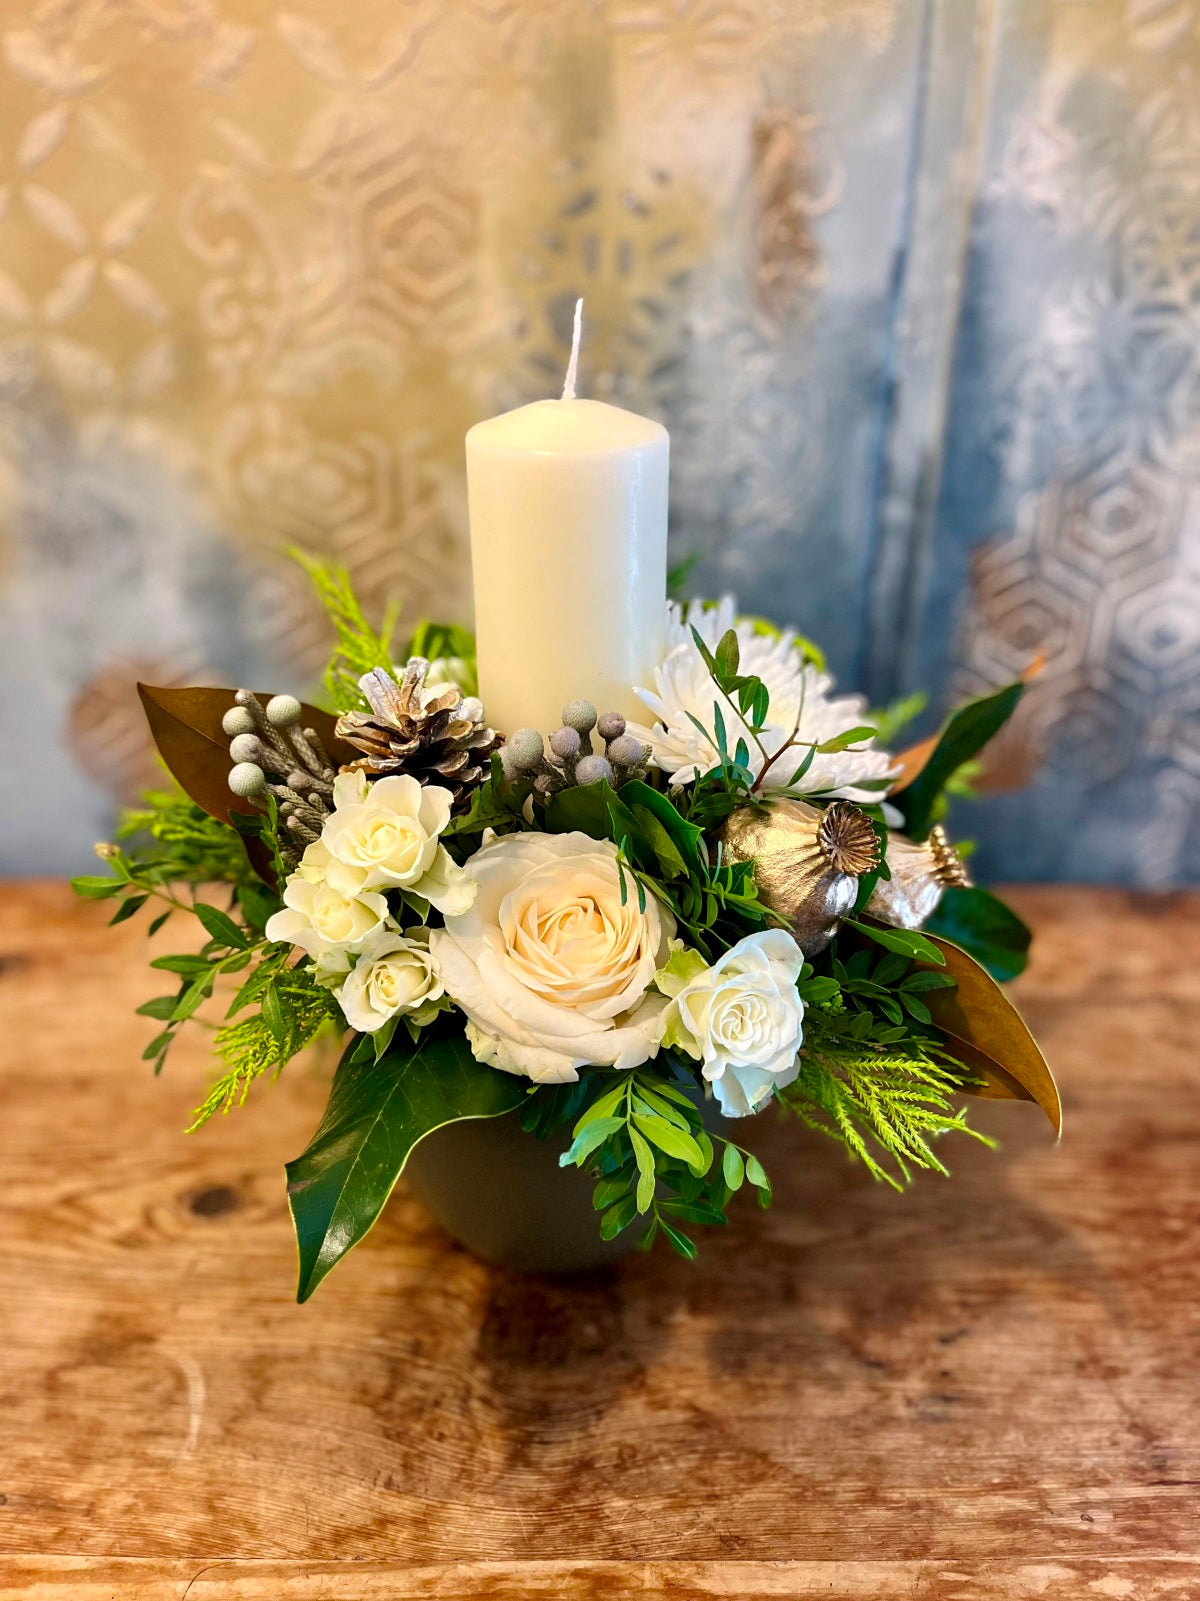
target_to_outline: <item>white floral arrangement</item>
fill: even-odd
[[[667,650],[649,686],[637,686],[641,721],[572,702],[558,730],[494,732],[474,691],[471,639],[462,630],[423,625],[399,657],[363,616],[342,573],[312,568],[339,634],[325,682],[332,712],[245,690],[140,688],[154,737],[180,789],[153,794],[122,826],[123,843],[99,847],[110,873],[75,881],[80,895],[118,900],[114,922],[151,908],[153,933],[184,913],[203,925],[202,948],[153,960],[177,985],[139,1009],[161,1025],[145,1054],[159,1072],[180,1029],[203,1008],[225,1008],[215,1045],[224,1068],[195,1117],[197,1127],[325,1033],[343,1042],[324,1117],[307,1150],[287,1166],[303,1300],[376,1220],[415,1145],[449,1121],[513,1116],[592,1180],[600,1236],[632,1235],[695,1256],[694,1228],[724,1223],[734,1195],[747,1186],[767,1205],[771,1185],[743,1130],[768,1107],[830,1134],[875,1174],[899,1187],[917,1167],[945,1171],[934,1145],[947,1131],[973,1133],[954,1101],[961,1092],[1038,1101],[1058,1128],[1058,1097],[1042,1056],[997,981],[1016,976],[1030,934],[998,899],[972,884],[941,823],[947,799],[1018,702],[1020,683],[958,709],[937,736],[895,757],[882,745],[899,724],[892,712],[871,719],[859,697],[837,695],[814,645],[735,612],[732,601],[671,606]]]

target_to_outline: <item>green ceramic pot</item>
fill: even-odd
[[[584,1270],[617,1260],[634,1249],[638,1231],[632,1227],[607,1243],[599,1235],[599,1216],[592,1206],[593,1181],[574,1167],[561,1168],[557,1161],[570,1136],[567,1128],[543,1141],[522,1129],[517,1111],[495,1118],[465,1120],[444,1126],[420,1141],[409,1157],[404,1173],[412,1189],[451,1237],[484,1260],[519,1271],[546,1273]]]

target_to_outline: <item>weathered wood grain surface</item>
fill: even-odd
[[[295,1067],[236,1114],[191,1138],[180,1132],[206,1074],[203,1040],[182,1048],[157,1084],[137,1061],[150,1026],[130,1011],[156,989],[138,929],[106,930],[101,907],[74,904],[59,884],[0,889],[0,1596],[80,1601],[501,1596],[1064,1598],[1197,1597],[1200,1583],[1200,895],[1147,904],[1115,892],[1045,889],[1014,896],[1038,928],[1037,960],[1019,995],[1061,1078],[1067,1113],[1061,1148],[1030,1107],[984,1106],[979,1121],[1003,1138],[1003,1150],[950,1149],[954,1182],[928,1179],[900,1198],[850,1168],[836,1147],[773,1121],[756,1129],[778,1196],[769,1214],[749,1206],[688,1265],[662,1254],[571,1283],[521,1280],[475,1263],[400,1192],[376,1231],[303,1309],[292,1304],[293,1253],[280,1170],[316,1125],[324,1095],[320,1068]]]

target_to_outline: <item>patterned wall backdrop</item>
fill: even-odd
[[[1170,882],[1197,875],[1200,834],[1200,0],[340,0],[5,0],[0,7],[0,729],[7,871],[74,869],[150,769],[132,679],[303,683],[320,657],[324,632],[284,545],[336,553],[372,605],[398,597],[407,616],[469,614],[461,435],[476,418],[558,388],[576,295],[586,297],[585,392],[661,417],[672,430],[675,545],[700,559],[693,582],[819,633],[844,679],[883,699],[928,678],[939,700],[1008,676],[1040,648],[1048,659],[1008,744],[1010,771],[1032,777],[1031,801],[993,797],[976,815],[989,872]]]

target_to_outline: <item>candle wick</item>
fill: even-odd
[[[574,314],[572,346],[562,394],[562,400],[572,400],[576,398],[576,384],[581,336],[581,327],[583,299],[579,298],[576,303]]]

